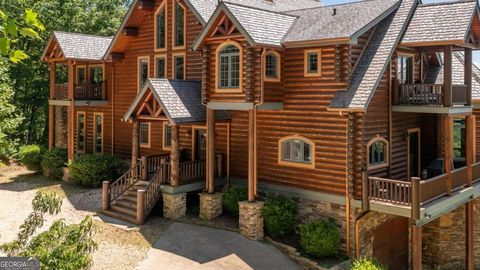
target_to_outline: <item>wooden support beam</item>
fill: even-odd
[[[475,132],[473,119],[472,115],[468,115],[465,117],[466,135],[466,153],[467,177],[467,185],[470,187],[473,183],[472,166],[474,162],[473,158],[474,156],[475,149],[474,148],[474,144]]]
[[[67,151],[69,160],[73,160],[74,156],[74,126],[75,122],[74,107],[74,93],[75,71],[75,66],[73,61],[69,61],[68,66],[68,98],[70,101],[70,105],[68,108],[68,117],[67,138],[68,136],[67,143]]]
[[[474,244],[473,217],[474,213],[473,212],[473,202],[471,201],[466,204],[466,222],[465,220],[466,228],[466,269],[469,270],[474,270],[475,267],[474,262],[474,253],[473,242]]]
[[[452,178],[453,152],[453,117],[449,115],[445,115],[444,118],[444,131],[443,129],[444,135],[444,171],[447,176],[446,185],[446,190],[448,195],[452,194],[451,193],[452,187]]]
[[[253,110],[249,110],[248,115],[249,119],[248,126],[248,201],[251,202],[255,202],[254,183],[254,127],[253,129],[254,123],[254,114]]]
[[[179,186],[180,182],[179,172],[180,166],[180,155],[179,134],[179,126],[175,124],[171,126],[171,152],[170,159],[171,163],[170,184],[170,185],[174,187]]]
[[[469,107],[472,103],[472,70],[473,66],[472,53],[472,49],[469,48],[465,48],[465,52],[464,53],[465,55],[464,84],[467,85],[467,104]]]
[[[211,109],[207,109],[207,164],[208,168],[207,173],[207,193],[211,194],[215,193],[215,136],[215,111]]]
[[[125,27],[122,32],[124,36],[133,37],[135,37],[139,35],[139,29],[136,27]]]
[[[451,45],[449,46],[445,46],[444,49],[444,81],[443,90],[444,98],[443,102],[445,107],[451,107],[453,103],[452,99],[453,95],[452,90],[452,47]]]
[[[48,139],[49,137],[48,144],[48,148],[50,149],[54,148],[55,144],[54,139],[55,141],[54,133],[55,129],[54,128],[55,124],[54,119],[55,115],[54,114],[54,106],[50,105],[49,106],[49,132]],[[54,99],[55,95],[56,74],[56,66],[55,62],[50,62],[50,99]]]
[[[138,161],[139,153],[139,121],[136,119],[133,120],[132,140],[132,168],[136,166]]]
[[[413,220],[417,221],[420,217],[420,210],[421,206],[420,195],[420,178],[416,177],[412,177],[411,179],[412,185],[412,205],[411,207],[412,211],[411,215]]]
[[[414,270],[421,270],[422,268],[422,227],[418,226],[415,225],[413,220],[412,219],[411,232],[411,258],[412,256],[411,263],[411,269]]]
[[[370,210],[370,206],[369,197],[370,194],[369,189],[369,176],[368,171],[363,171],[362,174],[362,209],[363,211],[367,211]]]

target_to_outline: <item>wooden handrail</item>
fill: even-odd
[[[147,159],[146,169],[148,174],[152,174],[156,172],[161,168],[161,161],[164,160],[168,162],[169,160],[170,162],[170,154],[162,154],[158,155],[148,156]]]
[[[192,161],[184,162],[180,163],[179,170],[180,182],[183,184],[187,183],[193,180],[196,180],[202,178],[206,176],[206,160],[194,160],[196,161]]]
[[[117,199],[119,197],[125,192],[132,187],[139,181],[144,164],[140,161],[132,168],[114,182],[109,185],[109,199],[110,203]]]
[[[143,192],[143,194],[138,194],[137,198],[141,198],[137,201],[137,222],[142,223],[153,209],[156,203],[161,195],[161,186],[167,184],[168,174],[168,168],[166,160],[162,158],[161,163],[159,168],[155,173],[146,189],[142,191],[136,191],[139,192]]]

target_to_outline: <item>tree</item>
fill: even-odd
[[[13,256],[36,257],[41,263],[42,270],[52,270],[59,269],[72,270],[89,268],[92,264],[92,253],[96,250],[97,245],[93,239],[93,222],[91,217],[86,217],[81,223],[77,224],[67,225],[64,219],[57,220],[47,231],[43,232],[32,238],[36,230],[44,226],[44,214],[57,214],[61,211],[62,199],[54,192],[38,191],[32,202],[33,211],[20,227],[20,231],[14,241],[1,245],[0,249],[9,256]]]

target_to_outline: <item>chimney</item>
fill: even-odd
[[[338,15],[337,14],[337,9],[335,8],[333,8],[333,11],[332,16]]]

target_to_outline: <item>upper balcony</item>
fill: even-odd
[[[103,81],[99,83],[86,83],[76,84],[74,87],[74,100],[83,101],[107,101],[106,85]],[[69,100],[68,95],[68,83],[63,84],[56,84],[54,92],[54,100]]]

